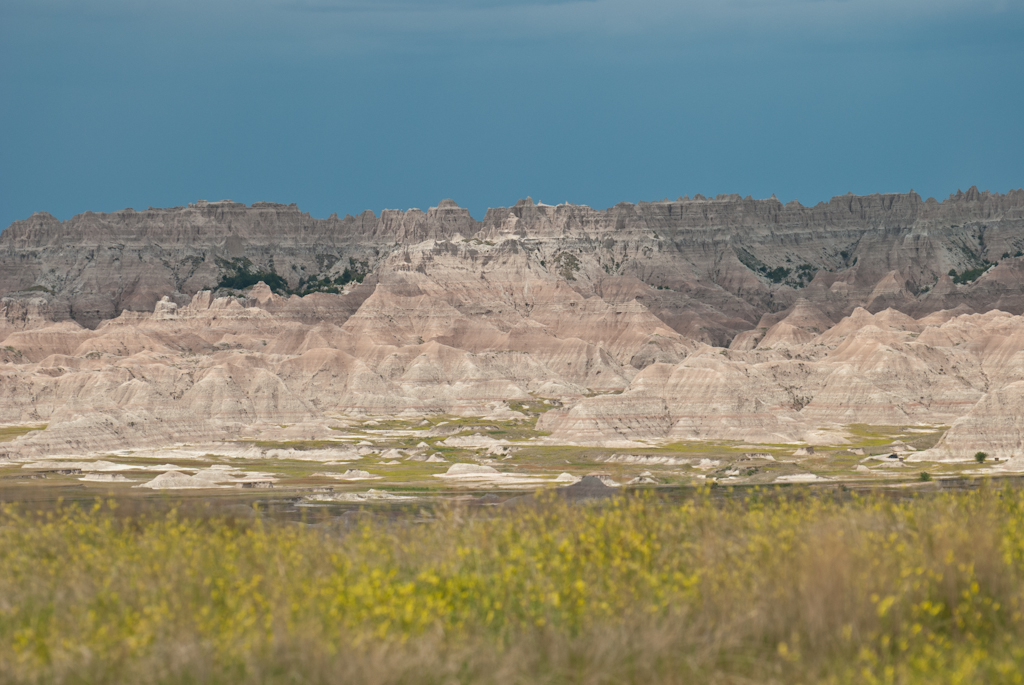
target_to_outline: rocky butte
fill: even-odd
[[[47,423],[47,428],[0,446],[7,458],[101,454],[113,449],[287,435],[310,438],[329,434],[332,416],[510,415],[509,403],[547,398],[559,404],[538,423],[548,442],[611,445],[723,439],[757,443],[842,444],[851,424],[951,426],[940,442],[920,458],[960,461],[983,449],[994,457],[1016,458],[1024,446],[1024,189],[997,195],[972,188],[939,202],[910,194],[843,195],[812,207],[732,195],[620,204],[605,210],[521,201],[477,219],[448,199],[433,208],[315,219],[292,205],[201,201],[185,207],[82,214],[63,222],[43,212],[13,224],[0,235],[0,424]]]

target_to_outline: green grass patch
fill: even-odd
[[[4,426],[0,427],[0,442],[10,441],[34,431],[45,430],[48,424],[37,424],[39,425],[21,426]]]
[[[535,400],[533,401],[523,402],[511,401],[507,403],[511,410],[519,412],[528,416],[535,416],[546,412],[561,405],[551,401],[546,403],[542,400]]]
[[[893,426],[858,424],[849,424],[845,429],[854,441],[846,448],[864,448],[883,447],[899,440],[919,450],[929,449],[935,445],[948,429],[948,426],[925,427],[911,426]]]
[[[241,444],[250,444],[263,449],[291,449],[299,451],[327,449],[340,449],[351,448],[351,444],[330,440],[303,440],[281,441],[270,441],[252,440],[250,441],[237,441]]]

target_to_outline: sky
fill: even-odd
[[[910,191],[939,198],[974,185],[997,193],[1024,186],[1024,0],[146,0],[0,0],[0,227],[44,210],[64,220],[80,212],[183,205],[199,199],[296,203],[314,216],[433,206],[450,197],[480,219],[488,207],[511,205],[524,196],[550,204],[569,202],[604,208],[618,203],[733,192],[813,204],[839,194]]]

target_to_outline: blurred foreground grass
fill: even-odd
[[[9,506],[0,515],[0,679],[6,682],[259,683],[751,683],[1024,683],[1024,492],[984,490],[893,501],[879,497],[841,501],[829,496],[762,494],[739,501],[697,496],[682,504],[644,495],[585,506],[550,500],[498,512],[452,508],[438,511],[433,521],[362,519],[350,526],[320,527],[177,515],[120,515],[112,503],[40,514],[19,513]]]

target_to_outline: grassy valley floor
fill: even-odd
[[[90,501],[98,496],[112,496],[119,500],[162,497],[168,490],[143,487],[162,473],[172,470],[205,477],[206,490],[191,482],[189,496],[221,501],[287,500],[306,508],[361,501],[369,489],[387,496],[437,499],[493,493],[504,499],[529,491],[560,486],[589,474],[603,478],[609,485],[651,489],[690,489],[710,484],[740,488],[807,483],[828,487],[933,489],[957,484],[964,478],[1018,475],[1022,466],[991,459],[979,464],[971,454],[956,462],[925,462],[914,455],[934,446],[946,431],[946,426],[847,426],[840,445],[811,447],[792,444],[745,444],[735,441],[648,442],[622,446],[558,444],[534,426],[545,405],[516,406],[526,418],[504,419],[436,415],[406,419],[354,419],[338,417],[330,440],[243,440],[204,445],[129,450],[98,456],[27,461],[0,461],[0,501]],[[495,472],[457,478],[446,477],[447,470],[459,463],[485,465]],[[43,426],[0,426],[1,443]],[[243,487],[258,489],[256,498],[251,491],[231,493]]]

